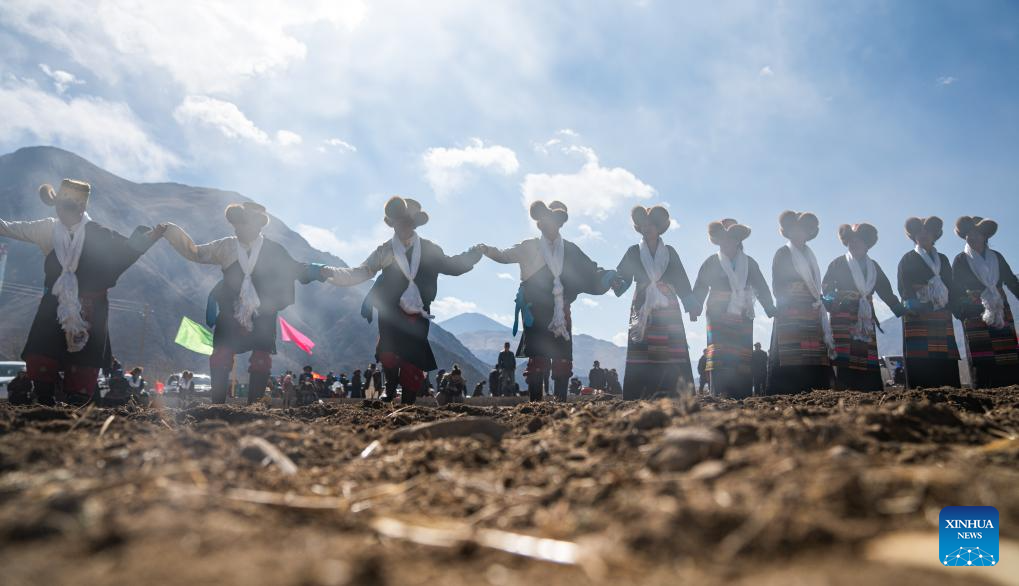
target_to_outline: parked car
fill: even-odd
[[[8,395],[7,384],[14,379],[18,372],[26,369],[26,363],[22,361],[2,361],[0,364],[0,399],[7,399]]]

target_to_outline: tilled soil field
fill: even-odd
[[[375,402],[351,405],[315,405],[294,410],[198,405],[185,409],[72,409],[0,405],[0,582],[7,584],[467,585],[636,584],[1010,584],[1019,578],[1019,388],[986,391],[891,391],[875,394],[818,391],[807,395],[728,401],[705,398],[642,403],[601,400],[494,407],[463,405],[398,407]],[[944,568],[938,565],[937,528],[939,510],[947,505],[992,505],[1001,512],[1002,562],[995,568]]]

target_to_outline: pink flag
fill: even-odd
[[[301,349],[311,355],[315,344],[312,340],[292,326],[280,315],[279,319],[283,341],[293,343]]]

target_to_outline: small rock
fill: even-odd
[[[662,411],[657,409],[643,411],[635,422],[635,427],[640,430],[650,430],[665,427],[670,423],[670,419],[668,415]]]
[[[462,417],[460,418],[443,420],[424,423],[403,428],[396,431],[389,437],[391,442],[410,441],[420,439],[436,439],[454,437],[466,437],[478,435],[486,436],[498,441],[510,430],[489,418],[481,417]]]
[[[705,428],[692,427],[694,428],[677,428],[668,430],[665,436],[657,448],[652,452],[648,463],[653,470],[661,472],[674,472],[688,470],[697,464],[706,460],[720,459],[724,456],[726,445],[725,437],[717,431]]]
[[[529,433],[534,433],[538,431],[543,428],[545,424],[543,419],[539,417],[535,416],[529,421],[527,425],[527,429]]]

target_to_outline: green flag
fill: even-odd
[[[183,316],[175,339],[175,343],[199,354],[210,355],[213,353],[213,333],[200,324]]]

